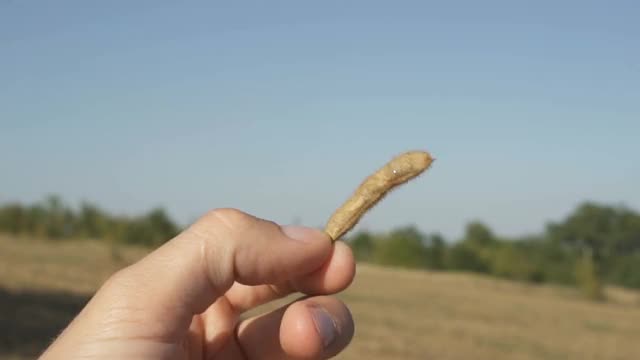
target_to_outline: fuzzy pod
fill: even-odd
[[[393,189],[417,177],[430,167],[434,160],[428,152],[422,151],[409,151],[395,157],[381,168],[364,180],[349,199],[340,207],[335,211],[326,224],[324,231],[335,241],[339,239],[356,225],[362,216],[382,199],[387,194]]]

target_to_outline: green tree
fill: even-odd
[[[578,207],[575,211],[562,222],[549,224],[547,230],[550,238],[580,253],[587,251],[591,253],[595,261],[599,263],[610,257],[640,250],[640,220],[638,215],[627,209],[619,207],[602,206],[591,202],[586,202]]]
[[[80,210],[78,216],[78,231],[81,236],[95,239],[106,238],[108,231],[109,216],[96,206],[87,202],[83,202],[80,207]]]
[[[422,268],[426,266],[427,260],[426,249],[424,245],[424,236],[414,226],[407,226],[392,231],[388,236],[377,241],[373,254],[373,260],[377,263],[384,265],[412,268]]]
[[[374,239],[372,234],[366,231],[360,231],[350,238],[348,242],[352,249],[354,256],[357,261],[368,261],[371,259],[375,244],[374,243]]]
[[[167,241],[174,237],[178,234],[179,230],[178,226],[172,221],[164,209],[160,208],[156,208],[149,212],[146,217],[147,218],[142,220],[148,222],[154,233],[153,240],[154,244],[159,244],[163,242]]]
[[[48,217],[46,209],[40,204],[36,204],[29,207],[27,211],[27,217],[26,232],[29,234],[38,238],[43,238],[47,236]]]
[[[437,270],[443,270],[446,266],[446,253],[447,249],[445,240],[443,236],[438,233],[434,233],[426,238],[426,267],[430,269]]]
[[[0,230],[16,235],[19,235],[27,230],[28,215],[26,211],[22,205],[15,203],[3,206],[0,210]]]
[[[467,271],[483,273],[489,273],[489,263],[482,257],[476,249],[463,242],[454,244],[448,251],[446,258],[446,267],[452,270]]]
[[[458,243],[451,247],[447,256],[447,266],[453,269],[457,270],[487,273],[490,271],[491,258],[495,247],[498,241],[489,227],[478,221],[472,221],[465,228],[465,233],[463,239]]]
[[[612,259],[612,263],[608,268],[608,273],[606,276],[606,280],[611,283],[621,286],[635,288],[640,288],[640,252],[635,252],[624,256],[618,256]]]
[[[59,196],[55,195],[50,195],[45,199],[46,222],[46,236],[52,239],[58,239],[63,238],[66,233],[65,214],[65,208],[63,203]]]
[[[544,275],[535,265],[532,260],[525,251],[520,250],[516,241],[507,241],[496,247],[492,255],[491,268],[491,273],[497,276],[515,280],[533,282],[542,282],[544,279]]]
[[[526,237],[517,241],[517,245],[522,253],[526,254],[528,259],[533,263],[540,274],[541,280],[567,285],[576,285],[575,277],[573,273],[576,256],[574,252],[558,243],[542,236],[536,236],[532,237]]]
[[[496,243],[496,239],[493,233],[488,226],[478,221],[473,221],[466,226],[465,231],[464,241],[470,245],[474,247],[483,248],[491,246]]]

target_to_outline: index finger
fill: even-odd
[[[239,315],[258,306],[289,295],[298,292],[308,295],[327,295],[334,294],[347,288],[353,281],[355,274],[355,262],[351,248],[342,242],[336,242],[329,258],[319,269],[307,274],[302,273],[284,283],[252,286],[235,283],[225,295],[235,314]]]
[[[98,294],[93,306],[108,308],[116,304],[122,317],[134,316],[141,321],[152,323],[162,322],[161,334],[155,334],[167,339],[182,336],[187,332],[192,316],[203,312],[230,288],[234,282],[249,285],[286,283],[300,274],[308,274],[320,268],[331,254],[332,244],[327,235],[318,230],[310,228],[284,228],[273,222],[261,219],[235,209],[219,209],[208,213],[182,233],[148,255],[140,261],[114,276]],[[144,304],[144,312],[139,312],[140,304]],[[126,309],[131,309],[132,314],[128,314]]]

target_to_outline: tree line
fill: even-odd
[[[110,241],[116,243],[156,246],[170,239],[179,233],[180,228],[168,215],[164,209],[156,208],[143,215],[137,216],[114,215],[105,211],[94,204],[87,202],[81,203],[79,207],[74,208],[64,203],[57,195],[51,195],[44,200],[31,205],[24,205],[17,203],[5,204],[0,207],[0,231],[18,236],[23,235],[54,240],[69,239],[97,239]]]
[[[440,233],[423,233],[414,225],[403,226],[384,233],[360,231],[344,238],[352,248],[357,260],[381,265],[440,271],[465,271],[486,274],[513,280],[535,283],[553,283],[577,286],[591,299],[604,299],[602,288],[604,283],[640,289],[640,214],[627,207],[585,202],[564,219],[548,224],[542,233],[518,238],[508,238],[497,235],[486,225],[478,221],[471,222],[466,227],[462,238],[448,241]],[[43,201],[30,205],[13,203],[0,206],[0,232],[55,240],[74,238],[83,239],[90,238],[106,240],[116,244],[120,243],[156,246],[174,237],[181,229],[161,207],[139,216],[113,215],[90,203],[83,203],[77,208],[70,207],[57,196],[49,196]]]
[[[438,233],[424,234],[414,226],[407,226],[395,229],[387,233],[358,232],[348,238],[357,260],[387,265],[443,271],[465,271],[487,274],[503,278],[534,283],[553,283],[578,286],[591,299],[604,299],[602,284],[606,283],[633,288],[640,288],[640,214],[624,206],[611,206],[585,201],[568,216],[560,221],[549,223],[541,234],[515,238],[501,237],[492,232],[490,228],[481,222],[472,222],[467,225],[462,238],[449,243]]]

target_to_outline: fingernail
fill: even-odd
[[[292,239],[305,242],[311,241],[314,236],[315,232],[313,229],[305,227],[299,226],[282,226],[282,230],[286,236]]]
[[[336,324],[334,320],[330,314],[323,308],[318,305],[313,304],[308,306],[311,312],[313,321],[318,332],[322,340],[324,348],[326,348],[333,342],[337,335],[337,331]]]

